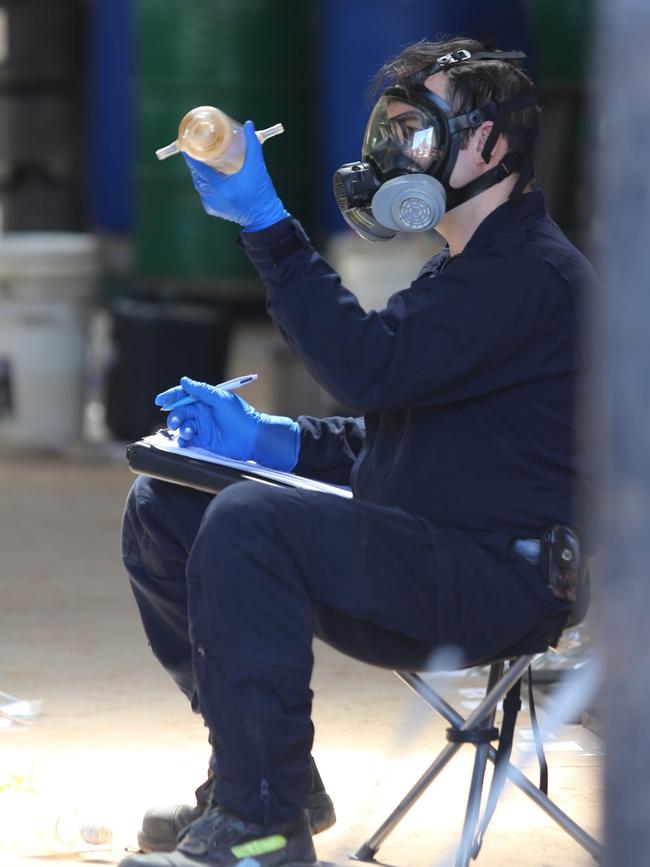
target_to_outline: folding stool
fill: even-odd
[[[374,861],[379,848],[464,743],[472,744],[476,751],[460,845],[456,856],[455,867],[468,867],[471,859],[477,857],[483,837],[502,789],[506,776],[568,834],[591,854],[598,863],[602,857],[602,846],[565,813],[510,762],[510,750],[519,700],[519,688],[526,670],[539,652],[509,658],[509,667],[504,666],[507,658],[491,660],[485,697],[466,720],[416,673],[393,672],[402,681],[450,724],[447,734],[447,744],[420,778],[389,816],[355,853],[353,859],[363,861]],[[496,764],[492,786],[482,820],[480,814],[486,765],[488,760]],[[500,731],[494,727],[497,705],[504,698],[504,712]],[[500,756],[490,742],[500,739],[500,748],[505,741],[505,749]],[[543,753],[540,762],[544,776]]]

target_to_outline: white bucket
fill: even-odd
[[[326,258],[341,276],[345,286],[355,294],[360,305],[367,311],[383,309],[392,294],[408,287],[417,276],[424,263],[442,248],[442,239],[433,232],[408,234],[402,233],[388,243],[369,243],[350,232],[335,234],[329,241]]]
[[[97,246],[93,237],[63,233],[25,233],[0,235],[0,442],[14,446],[60,449],[70,445],[81,436],[84,402],[88,307],[88,300],[93,296],[98,270]]]

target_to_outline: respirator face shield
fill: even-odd
[[[399,86],[385,90],[372,110],[363,139],[361,162],[343,165],[334,175],[335,196],[345,220],[366,240],[388,240],[401,231],[416,232],[427,231],[440,221],[446,210],[446,192],[438,177],[442,174],[451,149],[448,115],[453,116],[452,108],[434,94],[420,97]]]
[[[473,54],[466,50],[459,50],[439,58],[404,85],[396,85],[385,90],[371,113],[364,136],[361,161],[342,165],[335,174],[333,181],[335,198],[345,220],[360,236],[370,241],[390,240],[399,232],[423,232],[434,228],[447,212],[518,171],[519,177],[511,195],[513,200],[519,196],[534,173],[531,161],[520,153],[507,153],[498,165],[461,187],[452,189],[450,180],[461,146],[462,132],[476,129],[486,121],[492,121],[492,129],[483,147],[482,156],[486,164],[490,162],[492,151],[503,128],[508,114],[536,104],[532,88],[513,97],[486,103],[461,115],[455,115],[449,103],[425,86],[426,77],[448,69],[452,64],[484,60],[521,61],[526,56],[520,51],[505,52],[485,50]]]

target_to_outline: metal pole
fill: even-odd
[[[601,230],[596,258],[604,289],[595,327],[595,358],[599,359],[601,378],[599,407],[590,418],[604,434],[600,453],[604,470],[603,525],[601,533],[603,553],[598,590],[600,627],[607,663],[604,708],[606,747],[605,864],[609,867],[635,867],[650,863],[650,543],[650,23],[649,0],[600,0],[599,24],[593,68],[601,84],[594,106],[597,128],[605,129],[597,166],[599,223]]]

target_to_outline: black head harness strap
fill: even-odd
[[[461,63],[469,61],[489,60],[512,61],[518,61],[526,59],[525,53],[521,51],[495,51],[484,50],[473,53],[466,49],[459,49],[450,53],[437,58],[433,63],[416,73],[411,79],[422,82],[430,76],[437,73],[448,69],[457,63]],[[399,69],[394,70],[399,74]]]
[[[490,160],[493,149],[499,136],[503,132],[508,114],[535,105],[536,101],[534,94],[530,91],[502,101],[487,103],[479,109],[483,113],[485,120],[493,120],[493,126],[482,151],[482,157],[487,164]]]
[[[503,132],[508,114],[537,104],[533,91],[529,91],[498,103],[492,102],[481,108],[486,119],[493,119],[493,126],[487,139],[481,154],[484,161],[488,163],[499,136]],[[519,176],[509,198],[514,202],[518,201],[527,185],[534,178],[534,169],[530,160],[520,156]]]
[[[514,172],[519,172],[520,176],[509,199],[514,201],[514,192],[519,187],[525,166],[525,162],[521,154],[508,153],[499,164],[479,177],[460,188],[447,187],[447,205],[450,210],[498,183],[502,181]],[[532,176],[532,172],[517,194],[518,198]]]

